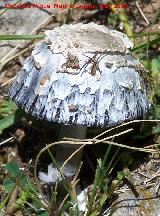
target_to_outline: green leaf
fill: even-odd
[[[6,114],[10,114],[14,111],[15,111],[17,107],[15,103],[13,101],[9,100],[2,100],[4,101],[0,102],[0,116],[5,116]]]
[[[101,197],[100,198],[100,202],[99,200],[100,206],[101,209],[102,207],[105,203],[107,198],[108,198],[108,194],[107,193],[103,193]]]
[[[153,127],[152,132],[154,134],[160,134],[160,124],[157,124],[157,126]]]
[[[126,175],[127,174],[123,171],[119,171],[117,174],[117,179],[121,181],[123,178],[124,180],[124,178]]]
[[[155,107],[157,115],[158,114],[160,113],[160,105],[156,105]]]
[[[15,184],[11,179],[8,178],[4,180],[3,183],[4,188],[9,191],[13,189],[11,188],[13,188]]]
[[[5,168],[9,174],[13,176],[14,177],[16,177],[20,172],[20,170],[18,164],[14,162],[7,162],[9,163],[5,164]]]
[[[156,78],[159,76],[160,68],[160,56],[157,57],[152,59],[151,64],[151,66],[152,76]]]
[[[23,110],[19,109],[14,112],[15,113],[10,114],[1,120],[0,121],[0,131],[5,129],[12,125],[19,120],[25,115],[25,112]]]
[[[28,179],[27,175],[23,174],[23,176],[22,174],[19,180],[19,182],[22,187],[26,187],[27,186],[28,188]]]
[[[152,70],[153,72],[157,72],[158,73],[160,69],[160,56],[157,58],[152,59]]]
[[[22,191],[21,191],[19,195],[19,197],[16,201],[16,203],[19,207],[20,209],[22,207],[29,197],[29,196],[26,192]]]
[[[37,216],[48,216],[50,215],[46,212],[44,211],[42,211],[38,213]]]

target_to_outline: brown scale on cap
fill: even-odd
[[[91,71],[90,72],[92,76],[96,75],[96,71],[99,69],[98,64],[98,59],[96,59],[98,53],[96,53],[91,59],[89,56],[89,61],[88,59],[87,64],[92,64],[91,68],[90,66]]]
[[[50,79],[49,75],[47,75],[43,76],[43,77],[40,81],[40,85],[44,85],[47,80],[51,80]]]
[[[69,112],[76,112],[78,109],[78,105],[70,104],[69,106],[68,104]]]
[[[79,69],[80,69],[79,62],[78,58],[76,58],[78,57],[70,54],[68,54],[68,59],[67,57],[66,63],[65,63],[61,66],[64,67],[65,65],[66,68]]]

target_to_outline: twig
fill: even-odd
[[[53,144],[50,144],[43,148],[38,154],[35,161],[34,171],[34,175],[37,187],[38,191],[43,197],[44,199],[45,197],[43,195],[43,193],[40,186],[39,180],[37,176],[37,169],[38,161],[42,153],[44,152],[49,148],[55,145],[55,143],[51,143]],[[46,200],[47,206],[49,204]]]
[[[129,146],[122,144],[109,141],[104,141],[106,142],[101,141],[104,143],[117,146],[124,148],[125,148],[138,151],[149,153],[156,153],[157,151],[152,149],[148,149],[140,148]]]
[[[63,169],[66,164],[70,161],[72,157],[82,149],[84,148],[86,144],[84,144],[81,146],[69,157],[68,158],[63,164],[61,168],[60,169],[61,173]]]
[[[160,183],[159,181],[158,184],[156,186],[156,191],[157,197],[159,195]]]
[[[13,137],[11,137],[9,138],[4,141],[0,142],[0,146],[8,142],[13,139],[15,138]]]
[[[69,196],[69,194],[67,194],[60,205],[59,208],[60,210],[62,208]]]
[[[133,120],[125,123],[121,123],[123,124],[114,127],[108,130],[107,130],[95,137],[93,138],[95,139],[99,138],[99,137],[104,135],[105,134],[118,128],[122,128],[121,127],[135,123],[140,123],[145,122],[156,123],[160,122],[160,120]]]
[[[136,5],[141,15],[144,19],[148,26],[150,24],[148,20],[141,9],[137,1],[136,0]]]
[[[144,174],[139,172],[133,171],[134,174],[137,174],[148,179],[150,179],[150,177],[148,177],[148,176]]]
[[[132,128],[127,130],[126,130],[122,132],[116,134],[105,138],[97,141],[93,144],[99,144],[97,143],[103,142],[107,140],[112,139],[116,137],[130,132],[134,130]],[[94,139],[94,138],[93,137],[93,139]]]
[[[160,144],[158,143],[155,144],[147,146],[144,147],[144,149],[156,147],[158,147]]]
[[[107,137],[101,140],[96,141],[98,137],[99,137],[110,131],[111,130],[108,130],[91,139],[80,139],[72,138],[64,137],[63,140],[68,140],[78,142],[76,141],[85,142],[91,142],[95,141],[94,144],[96,144],[102,141],[103,141],[115,138],[116,137],[122,135],[126,133],[128,133],[132,131],[133,131],[132,127],[131,129],[126,130],[117,134]]]
[[[10,214],[11,216],[17,209],[17,205],[15,205],[15,201],[16,202],[19,190],[20,189],[16,186],[13,191],[8,202],[8,204],[6,210],[6,215]]]
[[[7,85],[15,79],[15,77],[14,77],[10,79],[5,82],[0,86],[3,87]]]
[[[148,184],[147,183],[154,180],[155,179],[160,177],[160,173],[156,173],[156,175],[151,178],[146,180],[144,183],[144,184]]]

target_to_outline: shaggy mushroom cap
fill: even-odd
[[[144,69],[138,61],[134,59],[129,50],[132,46],[132,44],[125,34],[108,28],[102,25],[98,25],[93,23],[86,24],[64,25],[45,32],[46,38],[37,44],[34,48],[30,56],[25,60],[23,68],[17,75],[9,89],[9,95],[16,104],[27,112],[38,118],[47,120],[51,122],[55,122],[67,124],[94,126],[109,126],[116,125],[127,120],[137,119],[144,116],[148,109],[148,103],[146,93],[146,89],[142,73]]]

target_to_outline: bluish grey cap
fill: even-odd
[[[132,56],[129,50],[132,46],[132,44],[125,34],[94,23],[85,24],[64,25],[45,32],[46,36],[44,40],[38,43],[34,48],[30,56],[25,60],[23,68],[17,75],[15,79],[9,88],[9,96],[16,104],[27,112],[38,118],[53,122],[68,124],[92,126],[110,126],[119,124],[125,121],[142,118],[148,110],[148,103],[145,84],[142,74],[144,70],[143,66]]]

